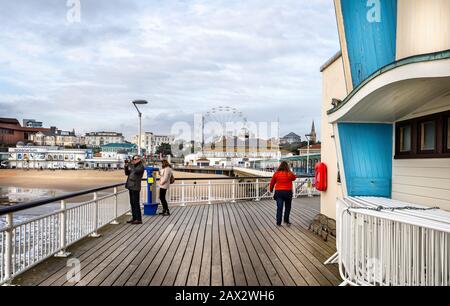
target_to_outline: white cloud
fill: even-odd
[[[321,87],[320,65],[339,49],[332,0],[290,0],[270,1],[266,0],[150,1],[82,1],[81,24],[68,24],[65,19],[66,9],[63,1],[45,0],[38,2],[29,0],[18,3],[11,1],[2,1],[0,5],[0,18],[2,25],[0,52],[0,116],[29,117],[43,120],[46,124],[84,132],[103,129],[121,130],[127,135],[134,133],[135,117],[130,101],[137,98],[146,98],[152,103],[144,110],[146,117],[144,127],[157,131],[169,131],[172,121],[192,119],[193,112],[206,111],[213,106],[228,105],[242,109],[249,119],[257,121],[280,119],[282,133],[292,131],[299,133],[307,132],[313,119],[320,119]]]

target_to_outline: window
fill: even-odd
[[[395,159],[416,158],[450,158],[450,111],[439,113],[412,119],[396,123],[395,132]]]
[[[447,129],[446,133],[447,137],[446,150],[448,153],[450,150],[450,117],[448,117],[447,120]]]
[[[436,149],[436,125],[435,121],[431,120],[429,121],[421,122],[419,127],[420,131],[420,150],[421,152],[428,151],[435,151]]]
[[[406,152],[410,152],[411,150],[411,126],[403,126],[405,127],[400,127],[400,135],[399,133],[400,140],[399,138],[400,146],[400,152],[404,153]]]

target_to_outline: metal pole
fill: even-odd
[[[139,117],[139,137],[138,144],[139,142],[138,147],[138,155],[141,155],[141,148],[142,138],[141,140],[142,136],[142,115],[139,111],[138,115]]]
[[[118,189],[116,186],[114,189],[114,208],[115,216],[114,214],[115,219],[109,224],[113,225],[117,225],[120,223],[117,221],[118,215]]]
[[[306,167],[307,171],[306,174],[309,174],[309,157],[310,141],[308,136],[307,139],[307,163]]]
[[[4,255],[5,265],[5,278],[6,280],[10,280],[12,273],[13,268],[12,265],[13,260],[12,259],[13,243],[12,245],[13,238],[12,240],[13,222],[13,215],[14,214],[10,213],[6,215],[6,224],[7,228],[5,234],[5,240],[6,238],[5,245]]]
[[[66,217],[66,204],[65,200],[62,200],[60,204],[60,245],[61,251],[59,251],[56,255],[55,253],[55,257],[61,258],[65,258],[69,256],[71,254],[70,253],[66,251],[67,238],[66,234],[67,230],[66,231],[67,226]]]
[[[94,230],[90,237],[95,238],[99,238],[101,235],[97,233],[98,225],[99,224],[98,219],[98,210],[99,212],[98,197],[97,192],[94,192],[94,200],[93,198],[94,204],[94,218],[93,216],[94,222]]]
[[[260,186],[259,184],[259,180],[257,177],[256,182],[256,197],[255,201],[260,201],[259,190]]]

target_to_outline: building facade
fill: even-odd
[[[171,145],[174,143],[175,137],[171,135],[157,135],[151,132],[146,132],[141,135],[141,149],[145,150],[146,155],[147,154],[155,154],[156,151],[159,146],[164,143]],[[139,135],[134,135],[132,138],[132,143],[138,145],[139,143]]]
[[[87,133],[84,140],[87,147],[95,148],[99,148],[102,146],[114,143],[124,143],[125,139],[122,133],[112,132],[90,132],[92,133]]]
[[[30,127],[22,127],[17,119],[11,118],[0,118],[0,146],[13,146],[20,142],[25,143],[29,142],[33,135],[39,132],[46,132],[50,131],[50,129]]]
[[[86,159],[93,157],[91,150],[76,150],[74,149],[68,150],[57,147],[47,146],[18,146],[15,148],[9,148],[9,164],[11,168],[26,169],[80,169],[84,168],[84,163]]]
[[[341,50],[321,68],[323,79],[322,124],[322,160],[328,167],[328,190],[321,195],[321,211],[327,216],[335,218],[336,198],[351,196],[366,196],[386,198],[450,210],[450,0],[388,0],[375,2],[375,8],[366,6],[366,1],[334,0],[340,40]]]
[[[77,136],[74,130],[72,131],[64,131],[56,129],[56,127],[51,127],[49,131],[44,131],[31,135],[30,141],[32,141],[35,145],[42,146],[53,146],[70,147],[74,148],[79,146],[84,145],[84,137]]]

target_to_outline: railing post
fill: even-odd
[[[98,225],[99,224],[98,219],[99,206],[98,203],[98,197],[97,192],[94,192],[94,199],[93,197],[94,205],[94,217],[93,215],[94,223],[94,231],[90,236],[90,237],[95,238],[97,238],[101,236],[101,235],[97,233]]]
[[[234,179],[232,181],[232,201],[230,202],[235,203],[236,201],[236,196],[235,191],[236,183]]]
[[[186,182],[182,181],[181,186],[181,205],[184,206],[186,205],[185,200],[185,183]]]
[[[256,197],[255,201],[260,201],[260,191],[259,193],[260,189],[259,180],[257,177],[256,182]]]
[[[211,182],[209,179],[208,184],[208,204],[211,204],[211,186],[212,188],[211,183]]]
[[[113,225],[117,225],[120,223],[117,221],[118,215],[118,189],[116,186],[114,189],[114,220],[109,224]]]
[[[70,253],[66,251],[67,238],[66,231],[67,233],[66,208],[66,204],[65,200],[61,200],[60,207],[60,222],[59,226],[60,238],[60,246],[61,250],[56,254],[55,253],[55,257],[64,258],[69,257]]]
[[[296,193],[297,187],[297,180],[295,180],[292,185],[293,185],[293,198],[296,198],[297,197]]]
[[[13,243],[12,245],[13,239],[13,214],[9,212],[6,216],[6,225],[5,240],[6,238],[5,245],[4,255],[5,269],[5,279],[10,282],[13,272],[13,260],[12,256],[13,252]]]

